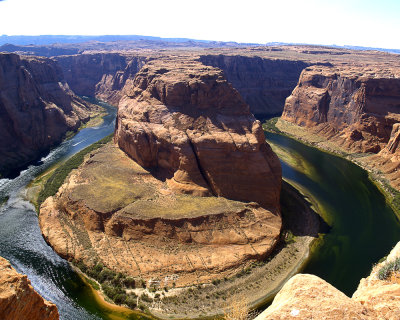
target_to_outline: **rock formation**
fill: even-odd
[[[82,100],[75,96],[63,79],[61,71],[53,60],[43,58],[21,57],[15,54],[0,54],[0,150],[1,154],[0,165],[0,174],[6,174],[13,169],[22,167],[57,143],[61,141],[67,131],[76,130],[82,122],[90,119],[89,106]]]
[[[297,84],[301,71],[310,64],[300,61],[265,58],[255,56],[229,55],[202,55],[199,60],[206,65],[217,67],[223,70],[227,79],[239,92],[243,98],[250,107],[251,112],[258,117],[263,117],[282,113],[285,100],[290,94]]]
[[[122,90],[128,79],[133,79],[138,70],[142,67],[147,59],[145,55],[141,56],[134,56],[122,53],[90,53],[86,54],[60,56],[55,58],[62,69],[66,80],[73,91],[81,95],[92,96],[103,100],[109,103],[117,106],[120,99],[123,94]]]
[[[283,287],[276,296],[271,306],[268,308],[255,319],[259,320],[300,319],[332,320],[351,319],[390,319],[392,320],[399,319],[400,311],[400,281],[391,279],[385,280],[379,280],[377,274],[381,267],[388,261],[393,261],[397,258],[400,258],[400,241],[385,261],[375,266],[368,278],[362,279],[358,288],[351,299],[338,290],[323,280],[313,275],[303,274],[299,274],[291,278]]]
[[[26,275],[22,275],[16,272],[16,271],[5,258],[0,257],[0,318],[3,320],[23,320],[27,319],[32,320],[53,320],[60,319],[56,305],[43,299],[32,287],[29,280]]]
[[[167,179],[169,187],[179,192],[197,195],[213,195],[241,201],[254,201],[277,213],[279,206],[281,172],[279,160],[266,143],[262,128],[238,93],[224,78],[221,70],[194,62],[184,60],[177,65],[176,60],[166,61],[155,60],[148,63],[136,76],[131,90],[126,92],[126,96],[120,101],[115,134],[115,140],[119,147],[143,167],[156,170],[159,175]]]
[[[168,61],[151,61],[136,75],[133,85],[120,102],[115,135],[115,141],[124,152],[112,143],[90,155],[78,170],[72,173],[55,197],[48,198],[41,207],[39,220],[44,237],[62,257],[83,261],[90,266],[98,260],[111,269],[144,279],[159,279],[163,285],[169,286],[168,279],[173,279],[177,286],[208,282],[236,272],[253,261],[265,258],[276,244],[280,233],[281,221],[279,210],[279,198],[281,183],[281,168],[277,158],[265,141],[263,131],[236,90],[224,78],[221,70],[190,60],[174,58]]]
[[[399,136],[400,108],[400,72],[395,68],[391,69],[382,67],[353,67],[345,65],[340,67],[329,67],[315,66],[306,68],[302,73],[298,84],[291,95],[286,101],[282,119],[306,128],[313,134],[325,137],[328,141],[350,153],[373,153],[378,155],[359,160],[368,168],[374,171],[378,169],[382,171],[396,189],[400,189],[400,164],[398,144]]]

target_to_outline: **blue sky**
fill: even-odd
[[[265,0],[230,1],[220,0],[140,0],[115,0],[111,1],[89,0],[0,0],[0,34],[16,35],[65,34],[97,35],[104,34],[135,34],[166,37],[184,37],[198,39],[263,43],[276,41],[281,42],[348,45],[356,45],[389,48],[400,48],[400,0],[335,0],[277,0],[273,1]]]

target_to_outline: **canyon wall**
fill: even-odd
[[[285,100],[296,86],[301,72],[309,63],[298,61],[264,58],[255,56],[227,55],[204,55],[200,57],[200,61],[204,64],[222,69],[227,79],[239,92],[247,104],[249,104],[251,112],[256,116],[260,118],[281,113],[285,104]]]
[[[392,130],[394,124],[400,121],[400,78],[391,78],[391,74],[385,74],[383,70],[370,72],[362,68],[341,68],[314,66],[304,70],[297,86],[290,97],[286,101],[282,119],[310,128],[317,128],[330,139],[338,141],[351,151],[356,152],[371,152],[376,153],[385,148],[390,138]]]
[[[22,167],[53,146],[61,141],[67,131],[77,130],[82,122],[89,120],[91,107],[81,99],[74,95],[63,78],[61,70],[53,60],[44,58],[26,57],[21,57],[15,54],[0,54],[0,151],[2,155],[0,161],[0,174],[6,174],[14,169]]]
[[[266,143],[262,128],[238,93],[224,77],[220,69],[206,66],[191,60],[173,59],[169,61],[154,60],[148,63],[136,76],[132,87],[120,101],[115,136],[115,140],[119,147],[142,166],[156,170],[158,174],[168,179],[169,187],[184,193],[220,196],[235,200],[246,201],[254,201],[273,211],[279,211],[279,200],[281,177],[281,170],[279,160]]]
[[[6,259],[0,257],[0,318],[3,320],[23,320],[27,319],[34,320],[58,320],[59,318],[57,307],[52,303],[43,299],[33,288],[27,276],[19,274],[10,264]]]
[[[129,79],[133,79],[135,75],[144,64],[147,59],[145,55],[141,56],[136,56],[119,53],[90,53],[84,54],[64,56],[60,56],[54,58],[59,64],[71,89],[78,94],[95,97],[117,106],[120,99],[123,94],[122,90],[125,84]]]
[[[331,149],[344,150],[350,153],[371,153],[377,155],[358,160],[371,170],[381,170],[396,189],[400,187],[400,174],[397,169],[400,165],[398,153],[398,136],[400,117],[400,74],[396,68],[351,66],[331,67],[313,66],[305,69],[302,73],[298,84],[286,101],[282,119],[305,128],[312,134],[324,137],[328,142],[333,143]]]

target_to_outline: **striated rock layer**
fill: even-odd
[[[60,319],[56,305],[43,299],[32,287],[26,275],[22,275],[16,272],[7,260],[1,257],[0,258],[0,318],[3,320],[23,320],[27,319],[32,320],[53,320]]]
[[[77,55],[63,56],[54,57],[59,64],[71,89],[78,94],[82,95],[93,96],[116,106],[123,95],[123,87],[132,80],[137,72],[145,63],[147,59],[146,55],[140,56],[135,56],[122,53],[89,53]]]
[[[67,131],[78,129],[82,121],[88,121],[90,114],[88,105],[82,100],[73,94],[63,79],[61,70],[53,60],[43,58],[21,57],[15,54],[6,54],[2,53],[0,59],[0,174],[6,174],[15,168],[20,168],[36,158],[42,153],[57,143],[61,141]]]
[[[233,201],[220,197],[202,197],[176,194],[169,189],[166,183],[158,180],[132,160],[113,144],[109,144],[90,155],[84,163],[69,177],[56,196],[48,198],[41,207],[39,218],[41,230],[47,242],[64,258],[80,260],[90,266],[100,261],[107,267],[131,276],[147,280],[158,279],[161,286],[171,286],[173,281],[179,286],[206,282],[229,275],[240,270],[250,262],[264,258],[276,244],[280,233],[281,219],[257,204]]]
[[[81,167],[69,177],[56,196],[46,200],[41,207],[39,220],[44,237],[60,255],[69,259],[81,260],[90,265],[99,261],[116,271],[147,280],[156,278],[166,285],[172,278],[178,286],[207,282],[236,272],[252,261],[265,258],[277,243],[281,227],[279,202],[281,183],[281,168],[277,157],[266,143],[261,127],[239,95],[225,79],[221,70],[188,59],[172,58],[166,61],[151,61],[140,70],[129,89],[125,84],[126,95],[120,101],[115,134],[116,145],[110,144],[89,156]]]
[[[260,124],[251,113],[239,94],[224,77],[220,69],[205,66],[198,62],[184,60],[180,61],[175,59],[170,61],[155,60],[148,63],[136,76],[132,87],[120,101],[115,134],[115,141],[121,149],[142,166],[151,169],[161,178],[166,178],[170,188],[178,192],[203,196],[213,195],[241,201],[255,201],[278,215],[281,178],[281,170],[279,160],[266,143],[263,131]]]
[[[396,72],[397,68],[392,70],[376,67],[368,68],[347,66],[341,67],[328,67],[315,66],[306,68],[302,73],[298,85],[286,101],[282,119],[306,128],[352,153],[373,153],[379,155],[369,158],[367,162],[383,171],[395,187],[400,188],[400,171],[396,170],[400,167],[398,146],[399,138],[400,106],[400,73]]]
[[[201,55],[200,61],[206,65],[217,67],[223,70],[227,79],[238,91],[249,106],[252,113],[259,117],[263,117],[281,113],[286,99],[290,94],[296,85],[302,70],[310,64],[305,62],[280,59],[264,58],[255,56],[229,55],[210,55]]]
[[[399,278],[393,278],[386,280],[379,280],[377,275],[381,267],[386,263],[392,261],[400,257],[400,241],[389,255],[385,261],[375,266],[368,278],[362,279],[358,288],[351,299],[338,290],[323,280],[313,275],[303,274],[299,274],[293,277],[287,282],[276,296],[271,306],[258,316],[255,320],[305,319],[323,319],[330,320],[353,319],[381,319],[394,320],[399,319],[400,311],[400,282]]]

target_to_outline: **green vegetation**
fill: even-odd
[[[400,257],[398,258],[397,258],[393,261],[385,263],[383,267],[382,266],[378,272],[378,278],[381,280],[386,280],[390,278],[395,272],[400,272]]]
[[[94,289],[98,290],[102,289],[103,293],[116,304],[120,305],[124,304],[133,309],[137,307],[137,295],[134,293],[127,293],[127,289],[131,289],[136,287],[135,279],[131,277],[127,277],[123,274],[119,273],[107,268],[102,263],[96,263],[91,269],[81,261],[73,261],[73,264],[90,277],[96,280],[87,279],[90,284]],[[149,299],[142,299],[143,301],[147,301]],[[140,279],[138,283],[142,283]]]
[[[281,132],[276,126],[276,124],[279,119],[279,117],[275,117],[265,121],[262,125],[263,129],[266,131],[267,131],[275,133],[281,133]]]
[[[6,197],[0,198],[0,207],[6,203],[9,199],[9,196],[4,196]]]
[[[74,169],[78,168],[79,166],[84,160],[85,155],[97,149],[106,144],[112,140],[112,135],[110,135],[82,150],[70,158],[64,163],[59,167],[58,167],[47,181],[43,188],[39,193],[37,201],[36,208],[38,210],[45,199],[56,194],[56,193],[67,177],[70,172]]]

